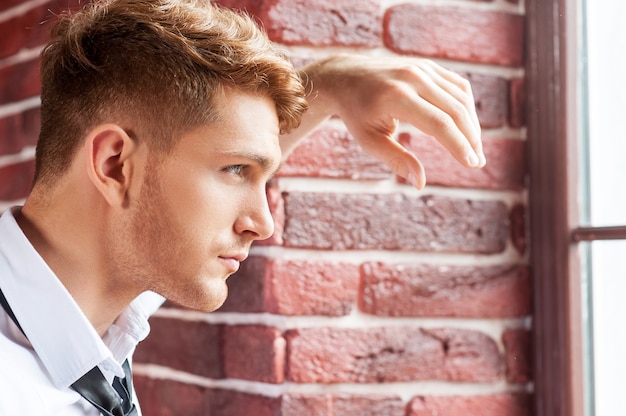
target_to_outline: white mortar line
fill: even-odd
[[[1,12],[0,13],[0,23],[25,14],[29,11],[41,5],[47,4],[50,0],[28,0],[30,1],[25,1],[10,8]]]
[[[6,67],[33,60],[37,58],[40,54],[43,46],[32,48],[27,48],[21,49],[15,54],[1,60],[0,61],[0,69]]]
[[[321,328],[326,327],[348,329],[368,329],[388,327],[426,328],[430,329],[443,328],[454,328],[480,332],[489,336],[500,345],[503,332],[510,329],[530,329],[532,322],[531,317],[493,319],[479,318],[447,318],[425,317],[381,317],[362,313],[354,308],[351,314],[339,317],[309,316],[288,316],[265,313],[250,313],[216,312],[208,313],[178,308],[162,307],[153,315],[162,318],[177,319],[194,322],[205,322],[210,324],[241,325],[257,325],[271,327],[283,331],[291,329],[314,328]]]
[[[319,193],[364,194],[404,194],[411,197],[433,196],[444,196],[482,201],[490,201],[499,200],[510,206],[524,201],[524,195],[522,191],[497,190],[490,190],[471,188],[452,188],[428,185],[428,172],[426,172],[426,188],[418,190],[408,185],[397,183],[394,177],[382,180],[366,180],[319,178],[289,177],[283,176],[278,177],[280,191],[295,192]]]
[[[422,264],[446,266],[485,266],[515,264],[526,264],[525,258],[519,255],[516,250],[509,245],[504,252],[492,255],[445,253],[434,253],[403,251],[371,250],[320,250],[289,248],[278,246],[253,246],[250,252],[251,255],[261,256],[273,259],[287,260],[341,262],[352,264],[359,264],[371,261],[380,261],[391,264]]]
[[[41,101],[39,96],[35,96],[21,101],[5,104],[0,105],[0,118],[8,117],[9,116],[19,114],[31,109],[37,108],[41,105]]]
[[[493,11],[498,11],[519,14],[524,14],[523,0],[518,1],[521,4],[512,4],[504,0],[493,0],[489,2],[469,2],[465,0],[385,0],[380,0],[381,8],[384,10],[396,5],[409,3],[435,7],[452,6],[456,6],[460,8],[464,8],[470,10]]]
[[[503,381],[490,383],[469,383],[438,381],[375,383],[366,384],[360,383],[347,383],[323,384],[307,383],[303,384],[288,382],[280,384],[272,384],[260,382],[235,379],[212,379],[154,364],[134,363],[133,368],[134,373],[154,379],[166,379],[207,388],[224,389],[276,398],[288,393],[297,394],[341,394],[397,396],[406,404],[414,397],[424,395],[449,396],[455,395],[470,396],[504,393],[532,392],[533,388],[532,384],[522,385],[510,385]]]
[[[15,164],[34,159],[35,153],[35,149],[34,145],[29,147],[26,147],[19,153],[7,155],[0,155],[0,167],[2,167],[10,165]]]
[[[133,363],[133,373],[157,379],[166,379],[199,386],[207,388],[211,388],[231,390],[247,393],[256,394],[269,397],[278,397],[286,391],[286,384],[271,384],[259,382],[230,379],[213,379],[196,375],[162,366],[153,364]]]
[[[507,126],[503,127],[490,129],[482,129],[482,138],[491,138],[502,139],[517,140],[526,141],[527,137],[526,128],[515,129]]]

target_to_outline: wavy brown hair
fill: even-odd
[[[216,121],[217,111],[215,104],[216,95],[225,87],[233,87],[245,92],[269,97],[275,103],[281,131],[287,132],[296,127],[307,105],[301,80],[286,56],[271,43],[264,32],[246,15],[213,5],[207,0],[95,0],[76,13],[63,15],[53,28],[51,40],[42,53],[41,80],[42,84],[41,103],[42,127],[37,147],[35,181],[52,181],[66,170],[86,133],[100,123],[109,122],[120,124],[132,136],[146,141],[151,148],[167,152],[184,132],[199,125]]]

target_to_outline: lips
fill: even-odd
[[[247,253],[241,253],[229,255],[219,256],[220,261],[222,262],[231,273],[235,273],[239,268],[241,262],[247,258]]]

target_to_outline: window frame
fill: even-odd
[[[582,334],[581,277],[579,247],[571,237],[578,224],[577,189],[578,180],[577,109],[576,63],[578,40],[576,27],[579,12],[576,2],[565,0],[526,0],[527,28],[527,52],[525,69],[527,97],[527,129],[529,188],[529,218],[530,266],[533,279],[533,365],[535,416],[584,416],[584,400]]]
[[[529,239],[531,250],[530,261],[533,283],[533,359],[535,416],[583,416],[589,407],[585,400],[585,385],[583,339],[584,334],[581,256],[584,252],[579,243],[587,241],[626,239],[626,226],[604,227],[581,226],[579,211],[580,180],[579,173],[583,167],[579,162],[580,138],[579,109],[580,102],[578,53],[581,40],[578,28],[582,11],[581,2],[574,0],[526,0],[527,30],[526,82],[529,191]]]

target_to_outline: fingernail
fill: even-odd
[[[486,162],[486,158],[483,152],[480,152],[479,156],[480,162],[480,166],[485,166]]]
[[[478,166],[480,162],[478,156],[474,153],[473,152],[467,155],[467,161],[469,166],[474,167]]]
[[[418,177],[415,176],[414,173],[410,172],[407,176],[406,178],[407,182],[411,184],[414,187],[419,190],[423,189],[425,185],[425,180],[423,177],[421,181],[418,181]]]

